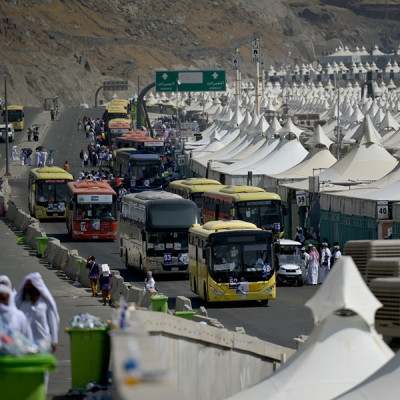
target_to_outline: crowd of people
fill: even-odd
[[[342,255],[340,248],[339,243],[335,242],[331,250],[330,244],[327,238],[322,239],[324,240],[320,243],[319,238],[312,228],[308,232],[306,228],[298,227],[296,233],[295,240],[301,243],[301,246],[298,250],[300,253],[303,265],[307,271],[307,283],[310,285],[315,285],[323,283],[327,276],[330,270]]]

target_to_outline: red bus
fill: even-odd
[[[67,183],[68,188],[66,212],[66,222],[68,233],[74,240],[113,240],[117,239],[118,228],[117,219],[117,194],[107,182],[100,181],[85,180]]]
[[[163,156],[165,152],[165,143],[163,140],[159,140],[148,136],[147,137],[145,132],[141,131],[129,131],[116,138],[116,144],[117,148],[128,148],[132,147],[138,150],[144,150],[153,152]]]

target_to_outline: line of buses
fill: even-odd
[[[29,177],[29,208],[31,215],[39,219],[65,219],[69,235],[75,240],[118,240],[120,256],[126,266],[142,272],[150,271],[161,274],[176,273],[188,275],[192,291],[208,302],[248,300],[259,300],[265,302],[276,297],[275,283],[274,234],[278,227],[283,228],[282,222],[283,214],[279,196],[259,188],[243,186],[225,186],[216,181],[195,178],[172,182],[168,191],[146,191],[124,195],[117,208],[117,193],[105,182],[87,180],[74,182],[72,175],[58,167],[32,168]],[[204,224],[200,224],[201,204]]]

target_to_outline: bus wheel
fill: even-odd
[[[208,293],[206,288],[206,284],[204,282],[204,300],[207,305],[208,303]]]
[[[194,291],[193,289],[194,293],[198,294],[196,293],[198,293],[197,289],[197,285],[196,278],[194,278],[193,281],[193,287]]]
[[[140,257],[139,264],[139,269],[142,274],[144,273],[143,264],[142,257]]]
[[[125,266],[128,270],[129,266],[128,257],[128,253],[126,249],[125,254]]]
[[[268,299],[264,299],[266,300],[261,300],[261,304],[267,306],[269,301]]]

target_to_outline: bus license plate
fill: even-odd
[[[94,239],[98,239],[98,236],[96,235],[91,237]]]
[[[177,267],[171,267],[171,271],[174,272],[178,272],[179,270],[179,268]]]

